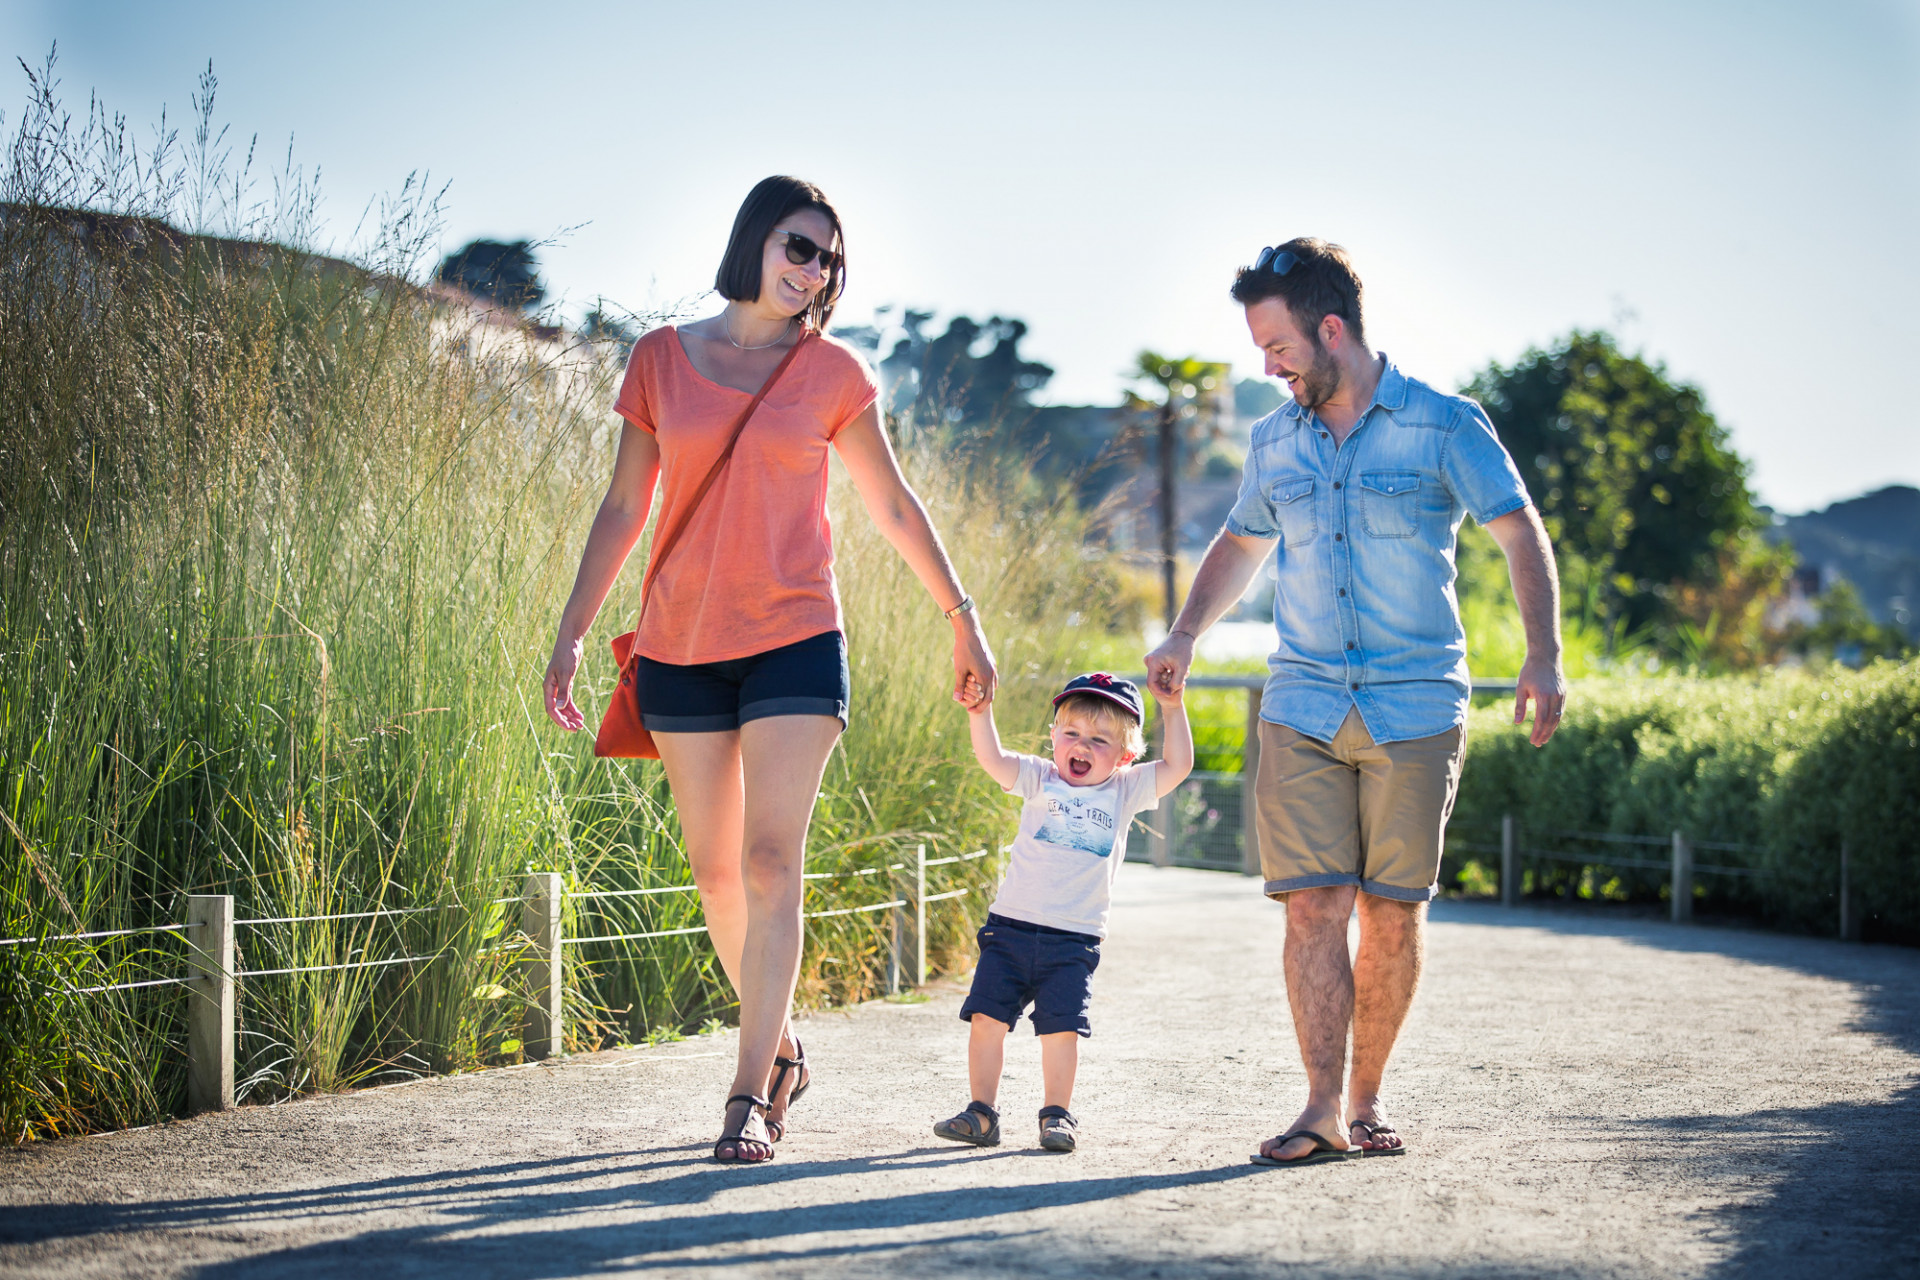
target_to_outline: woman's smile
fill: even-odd
[[[800,304],[806,303],[818,288],[818,284],[809,284],[803,279],[790,274],[782,274],[779,282],[783,289],[792,296],[792,300]]]

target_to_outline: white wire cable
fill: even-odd
[[[184,931],[192,926],[188,924],[169,924],[114,930],[108,930],[85,933],[4,939],[0,939],[0,946],[57,941],[82,940],[126,936],[143,933]]]
[[[310,966],[260,971],[250,970],[235,971],[235,977],[275,976],[306,973],[381,967],[406,963],[429,962],[436,957],[430,956],[406,957],[377,961],[363,961],[332,965]]]

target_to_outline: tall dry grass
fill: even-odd
[[[518,886],[528,870],[560,870],[574,889],[684,884],[678,830],[657,764],[602,761],[545,722],[537,692],[554,625],[619,428],[608,410],[620,360],[611,346],[546,343],[433,300],[416,284],[437,227],[435,202],[412,182],[344,259],[315,253],[314,188],[296,169],[253,181],[249,156],[212,127],[212,79],[203,80],[192,133],[135,151],[126,124],[99,111],[70,119],[44,73],[33,79],[0,183],[0,938],[27,938],[180,923],[189,893],[234,894],[239,930],[242,969],[310,971],[245,979],[239,1004],[241,1096],[256,1099],[514,1059],[524,1006],[514,974]],[[838,541],[856,688],[853,726],[833,760],[815,818],[810,871],[886,866],[922,842],[933,857],[1005,840],[1014,811],[970,763],[963,714],[947,698],[949,629],[840,488]],[[87,989],[176,976],[184,965],[179,935],[161,933],[0,947],[0,1132],[15,1140],[144,1122],[178,1112],[184,1091],[182,988]],[[1082,517],[1028,500],[993,460],[941,452],[907,459],[985,615],[1008,677],[1002,723],[1042,722],[1045,692],[1077,647],[1066,614],[1097,618],[1111,585],[1081,554]],[[572,1047],[675,1033],[725,1014],[731,998],[702,935],[569,947]],[[870,995],[883,978],[885,912],[811,922],[801,994],[815,1003]],[[578,902],[567,925],[575,935],[652,931],[698,923],[690,894]],[[932,953],[951,961],[985,904],[981,892],[934,908]],[[881,895],[872,878],[812,881],[809,909],[859,905]],[[612,685],[611,658],[594,644],[581,691],[591,711]],[[936,889],[990,886],[991,860],[939,871]],[[631,604],[630,572],[606,617]]]

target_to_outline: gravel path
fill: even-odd
[[[1643,1276],[1920,1275],[1920,1251],[1903,1231],[1920,1213],[1920,952],[1572,912],[1440,904],[1434,914],[1427,978],[1388,1081],[1410,1155],[1293,1170],[1260,1170],[1245,1156],[1298,1109],[1303,1086],[1280,982],[1281,912],[1239,876],[1135,866],[1123,874],[1074,1109],[1083,1119],[1081,1152],[1057,1157],[1031,1146],[1039,1060],[1025,1027],[1009,1049],[1008,1145],[984,1152],[937,1143],[928,1126],[966,1102],[961,987],[941,986],[925,1004],[877,1003],[803,1023],[819,1075],[773,1165],[745,1170],[708,1163],[733,1050],[730,1036],[239,1111],[139,1131],[0,1152],[0,1274],[41,1276],[536,1277],[632,1275],[1024,1275]]]

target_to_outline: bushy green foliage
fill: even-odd
[[[1798,752],[1768,808],[1769,863],[1781,877],[1775,911],[1798,924],[1819,928],[1827,915],[1814,909],[1823,883],[1832,884],[1832,852],[1843,839],[1848,846],[1852,889],[1870,929],[1877,919],[1891,936],[1920,942],[1920,662],[1877,663],[1858,677],[1837,681],[1831,702],[1839,704],[1830,729]]]
[[[1710,571],[1722,543],[1760,524],[1745,479],[1746,468],[1695,387],[1669,381],[1665,369],[1621,352],[1606,333],[1575,332],[1550,350],[1530,350],[1511,369],[1493,365],[1464,389],[1482,402],[1521,471],[1559,552],[1575,556],[1597,575],[1604,591],[1629,606],[1651,607],[1650,593]]]
[[[1495,842],[1502,814],[1515,815],[1528,847],[1550,847],[1585,861],[1535,864],[1529,881],[1534,891],[1594,894],[1611,883],[1611,896],[1658,898],[1666,885],[1664,873],[1621,871],[1609,859],[1665,859],[1665,850],[1583,841],[1569,832],[1665,837],[1678,828],[1696,842],[1742,846],[1698,851],[1699,864],[1753,869],[1758,875],[1699,874],[1695,891],[1709,904],[1755,912],[1789,926],[1827,931],[1836,925],[1840,842],[1849,844],[1854,896],[1872,929],[1890,936],[1919,936],[1920,812],[1920,665],[1880,663],[1862,671],[1780,672],[1751,677],[1585,680],[1575,687],[1564,724],[1546,748],[1534,750],[1511,721],[1511,704],[1480,706],[1470,716],[1469,755],[1449,836],[1455,844],[1444,879],[1455,884],[1471,859],[1458,845]]]

